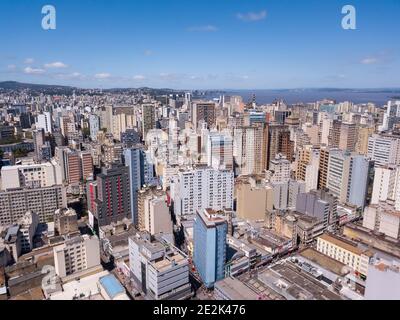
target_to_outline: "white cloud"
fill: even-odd
[[[44,65],[46,69],[47,68],[52,68],[56,69],[61,68],[67,68],[68,66],[62,62],[51,62],[53,63],[48,63]]]
[[[196,26],[188,28],[187,30],[191,32],[214,32],[218,31],[218,28],[216,26],[210,25],[207,25],[203,26]]]
[[[17,65],[11,64],[7,66],[7,69],[11,71],[16,70],[17,67],[15,66]]]
[[[237,14],[237,18],[240,20],[245,21],[258,21],[263,20],[265,19],[267,15],[267,11],[265,10],[258,12],[240,13]]]
[[[44,74],[45,72],[45,70],[43,69],[37,68],[27,67],[24,69],[24,73],[29,74],[35,74],[33,75]]]
[[[35,60],[32,58],[29,58],[25,59],[24,63],[26,64],[30,64],[34,63]]]
[[[362,64],[367,65],[375,64],[379,62],[379,59],[374,57],[368,57],[362,60],[361,61]]]
[[[146,79],[146,77],[142,75],[135,75],[133,78],[134,80],[141,81]]]
[[[99,73],[94,75],[95,79],[104,80],[102,79],[107,79],[111,77],[111,74],[107,73]]]

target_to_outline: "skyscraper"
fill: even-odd
[[[130,191],[130,201],[132,216],[133,223],[137,226],[139,222],[138,219],[138,193],[141,188],[145,185],[151,186],[156,184],[154,176],[154,170],[153,165],[149,162],[146,154],[141,144],[134,147],[124,150],[124,161],[129,173]]]
[[[368,146],[368,157],[372,159],[378,165],[396,164],[400,164],[400,136],[393,135],[387,134],[374,134],[369,137]]]
[[[49,112],[45,112],[43,113],[38,115],[37,117],[36,128],[39,129],[44,129],[45,131],[45,133],[52,133],[52,120],[51,113]]]
[[[336,120],[334,120],[332,124],[330,135],[330,146],[338,148],[342,150],[349,151],[355,151],[355,145],[357,141],[357,129],[356,124],[352,123],[347,123]]]
[[[206,167],[200,167],[189,170],[181,171],[176,175],[171,178],[171,195],[174,205],[174,211],[177,216],[186,215],[192,215],[207,208],[216,210],[233,209],[234,171],[222,170],[217,170]]]
[[[227,133],[212,133],[208,136],[207,149],[207,160],[208,166],[212,167],[215,169],[222,169],[233,170],[233,140],[231,136]]]
[[[155,105],[151,104],[143,104],[142,107],[142,137],[144,141],[148,132],[148,131],[155,128]]]
[[[100,129],[100,118],[96,115],[91,114],[89,117],[89,121],[90,135],[92,141],[97,141],[97,135]]]
[[[89,204],[93,209],[94,213],[90,211],[89,220],[92,227],[95,231],[99,227],[123,220],[125,218],[131,218],[131,201],[130,192],[129,171],[127,167],[120,165],[112,165],[106,168],[103,168],[102,173],[97,175],[96,179],[96,183],[89,183],[88,193],[88,199],[96,199]]]
[[[206,287],[211,288],[215,282],[225,278],[226,252],[226,239],[228,226],[227,221],[225,216],[219,212],[208,209],[205,210],[197,212],[194,223],[194,253],[193,260],[196,268],[200,276]]]
[[[203,120],[207,124],[208,128],[212,128],[215,124],[216,120],[216,108],[215,103],[211,102],[195,102],[194,104],[193,102],[192,113],[192,122],[196,130],[198,127],[199,121]]]

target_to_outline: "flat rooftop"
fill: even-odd
[[[313,262],[319,265],[323,268],[336,274],[342,276],[346,274],[347,272],[345,271],[346,265],[345,265],[338,261],[323,254],[312,248],[308,248],[298,253],[300,256],[305,258],[312,262]]]
[[[45,298],[42,289],[39,287],[35,287],[37,288],[33,288],[25,292],[11,298],[9,299],[12,300],[18,300],[33,301],[44,300]]]
[[[162,260],[157,262],[153,262],[152,265],[157,271],[161,273],[168,270],[171,266],[173,262],[178,265],[182,265],[187,264],[187,259],[179,253],[175,252],[171,255],[167,256]]]
[[[264,270],[258,275],[258,279],[264,287],[266,287],[275,292],[277,296],[282,296],[286,299],[291,300],[293,299],[298,300],[342,300],[342,298],[337,294],[329,290],[327,286],[305,271],[298,268],[292,263],[286,260]]]
[[[347,240],[331,235],[325,233],[318,238],[320,238],[325,241],[329,242],[335,245],[344,249],[357,255],[361,255],[363,252],[362,250],[358,248],[356,244]]]
[[[243,283],[237,279],[229,277],[219,281],[215,285],[215,289],[221,291],[225,295],[229,296],[231,300],[259,300],[259,295]]]

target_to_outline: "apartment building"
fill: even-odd
[[[100,250],[99,239],[95,236],[91,236],[85,235],[81,236],[66,237],[64,243],[53,248],[55,272],[61,278],[96,267],[100,265]]]
[[[58,209],[66,207],[67,203],[66,196],[66,190],[63,186],[59,186],[46,187],[31,189],[18,188],[0,192],[0,225],[10,225],[17,222],[21,218],[24,216],[27,211],[31,211],[37,213],[42,223],[52,221],[54,217],[54,212]]]
[[[171,198],[173,201],[175,214],[179,216],[184,215],[191,215],[208,208],[216,210],[229,209],[233,209],[234,171],[222,170],[217,170],[207,167],[195,167],[187,170],[181,170],[178,174],[171,178]]]

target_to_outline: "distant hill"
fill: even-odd
[[[53,89],[60,90],[74,90],[75,88],[67,86],[53,85],[34,84],[26,83],[22,83],[14,81],[6,81],[4,82],[0,82],[0,89],[15,90],[27,89],[32,90],[55,90]]]
[[[4,82],[0,82],[0,92],[6,92],[15,91],[28,90],[31,95],[36,96],[41,94],[52,95],[62,95],[71,96],[75,91],[78,95],[81,90],[73,87],[56,85],[33,84],[29,83],[22,83],[14,81],[6,81]]]

